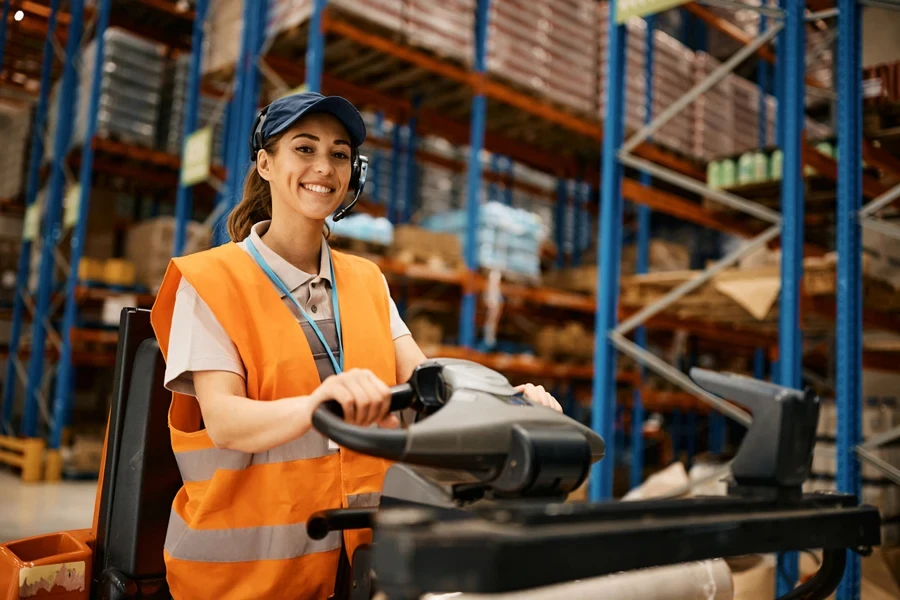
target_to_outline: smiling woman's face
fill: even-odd
[[[259,152],[257,167],[261,177],[270,183],[273,205],[273,212],[292,211],[312,220],[324,220],[336,210],[346,195],[351,174],[351,149],[348,132],[338,119],[329,114],[313,114],[305,117],[287,131],[278,141],[274,154]]]

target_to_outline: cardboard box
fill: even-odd
[[[411,264],[415,263],[456,268],[462,264],[462,250],[458,237],[452,233],[437,232],[410,225],[399,225],[394,228],[393,240],[388,252],[390,257]]]
[[[134,264],[136,282],[145,286],[155,293],[162,281],[172,255],[174,239],[175,221],[174,217],[160,217],[139,223],[129,230],[126,241],[125,258]],[[187,228],[185,254],[189,254],[210,248],[211,232],[202,223],[190,222]]]

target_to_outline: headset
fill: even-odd
[[[348,215],[360,198],[367,180],[369,162],[367,157],[360,154],[358,148],[351,148],[351,163],[352,167],[349,188],[355,192],[353,200],[345,207],[333,215],[332,219],[335,223]],[[264,148],[264,141],[262,135],[262,126],[270,106],[266,106],[259,113],[254,123],[250,143],[251,162],[255,162],[259,151]]]

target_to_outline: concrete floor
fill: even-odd
[[[88,528],[92,526],[96,488],[96,481],[24,484],[16,472],[0,467],[0,543],[25,537],[62,530]]]

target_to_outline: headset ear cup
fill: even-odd
[[[353,152],[351,176],[349,184],[349,188],[355,191],[359,189],[359,183],[361,167],[359,151],[355,149]]]

